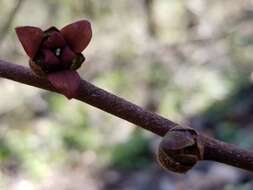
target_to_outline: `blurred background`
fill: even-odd
[[[87,60],[80,70],[81,77],[102,88],[137,104],[147,109],[158,113],[176,122],[189,124],[204,133],[227,142],[236,144],[246,148],[253,148],[253,4],[253,0],[138,0],[0,0],[0,58],[9,61],[27,66],[28,59],[18,41],[14,30],[15,26],[30,25],[41,27],[45,29],[52,25],[60,28],[67,24],[83,18],[91,20],[93,31],[93,38],[87,49],[83,52]],[[252,173],[228,166],[212,162],[203,162],[184,175],[163,171],[156,162],[155,154],[160,138],[129,123],[76,100],[69,101],[63,96],[0,78],[1,91],[0,96],[0,190],[52,190],[56,189],[69,190],[187,190],[253,190],[253,177]]]

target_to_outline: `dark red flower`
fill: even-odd
[[[92,32],[90,23],[86,20],[81,20],[74,23],[68,25],[59,30],[55,27],[51,27],[43,32],[40,28],[29,26],[17,27],[16,30],[17,35],[26,53],[30,58],[29,64],[31,68],[37,75],[42,76],[46,76],[53,86],[70,99],[76,95],[79,83],[80,83],[80,78],[76,70],[81,66],[85,59],[85,57],[80,53],[86,48],[90,41],[92,36]]]

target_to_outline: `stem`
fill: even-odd
[[[160,136],[164,136],[168,130],[177,125],[179,125],[157,114],[147,111],[136,105],[132,103],[95,86],[88,82],[84,80],[82,80],[80,85],[78,91],[76,99],[89,104],[111,114],[121,118],[125,120],[135,124]],[[242,149],[234,145],[228,144],[206,136],[200,134],[199,137],[204,146],[204,160],[211,160],[223,163],[234,166],[251,171],[253,171],[253,152],[251,151]],[[50,83],[47,79],[38,77],[32,73],[29,69],[19,65],[14,64],[1,60],[0,61],[0,77],[6,78],[12,80],[32,86],[51,91],[58,92]]]
[[[253,171],[253,151],[243,149],[236,146],[235,145],[222,142],[215,139],[212,139],[208,137],[201,137],[203,138],[205,143],[204,148],[204,159],[206,160],[210,160],[219,162],[241,168],[251,171]]]

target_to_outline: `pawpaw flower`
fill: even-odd
[[[76,96],[77,90],[79,86],[81,80],[79,75],[76,70],[80,67],[85,60],[85,58],[81,52],[87,47],[90,41],[92,36],[92,32],[90,23],[86,20],[80,20],[64,27],[60,30],[53,26],[48,29],[44,31],[38,27],[30,26],[22,26],[16,28],[16,33],[26,53],[30,59],[29,64],[31,68],[35,74],[41,77],[46,77],[56,89],[70,99]]]

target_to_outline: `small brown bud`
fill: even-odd
[[[160,164],[164,169],[180,173],[184,173],[186,172],[194,166],[197,162],[197,161],[202,160],[203,156],[204,149],[202,144],[199,139],[197,133],[194,129],[190,128],[186,128],[178,126],[176,126],[167,132],[167,133],[163,138],[159,146],[158,155],[158,160]]]

